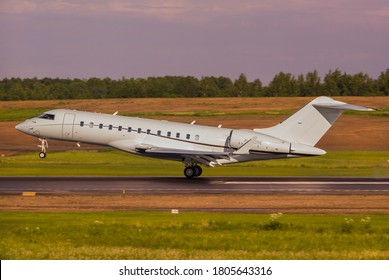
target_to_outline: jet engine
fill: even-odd
[[[255,138],[255,141],[249,144],[252,146],[248,149],[253,152],[261,152],[284,153],[290,153],[290,149],[291,145],[289,142],[249,130],[233,130],[230,135],[230,139],[229,143],[231,148],[239,149],[246,144],[252,139]]]

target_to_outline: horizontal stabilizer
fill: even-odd
[[[314,107],[324,108],[328,108],[333,109],[345,111],[344,110],[364,111],[375,111],[375,109],[349,104],[337,101],[339,103],[323,103],[313,104]]]

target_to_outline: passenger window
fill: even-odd
[[[122,126],[119,126],[118,129],[118,131],[122,131]]]
[[[151,130],[149,129],[147,129],[147,134],[150,134],[151,132]]]
[[[94,123],[92,122],[90,122],[89,125],[90,128],[93,128],[94,127]]]
[[[186,140],[187,138],[189,140],[190,138],[190,134],[187,134],[186,136]]]
[[[102,129],[103,128],[103,124],[99,124],[99,128]]]
[[[81,127],[85,126],[84,125],[84,121],[81,121],[80,124]]]
[[[167,132],[167,137],[171,137],[171,132]]]
[[[161,131],[159,129],[157,132],[158,137],[159,136],[161,135]]]
[[[142,132],[141,128],[138,128],[137,132],[140,133]]]
[[[176,133],[176,138],[180,138],[180,133]]]
[[[108,126],[109,130],[112,130],[113,126],[111,125]]]
[[[130,132],[132,131],[132,128],[130,127],[128,127],[127,131]]]

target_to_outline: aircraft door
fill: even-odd
[[[74,122],[75,118],[75,114],[67,113],[65,113],[63,121],[62,134],[63,137],[65,138],[72,139],[73,137]]]

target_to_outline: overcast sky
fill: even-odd
[[[266,84],[280,71],[289,72],[296,75],[317,69],[322,77],[331,69],[339,69],[348,73],[366,72],[376,79],[379,73],[389,68],[389,0],[383,0],[182,0],[0,0],[0,77],[47,77],[80,78],[98,77],[123,78],[172,75],[211,76],[227,76],[234,79],[244,72],[250,80],[258,78]]]

